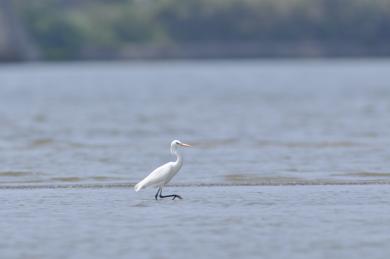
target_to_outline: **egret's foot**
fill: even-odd
[[[160,187],[157,192],[155,196],[156,201],[158,198],[158,197],[162,199],[164,198],[173,197],[172,200],[174,200],[176,198],[182,199],[182,197],[178,195],[174,194],[170,195],[162,195],[162,188]]]
[[[173,199],[172,200],[176,199],[174,198],[182,199],[182,197],[178,195],[173,195]]]
[[[182,197],[178,195],[174,194],[170,195],[162,195],[160,191],[159,199],[160,198],[166,198],[173,197],[172,200],[174,200],[176,198],[182,199]]]

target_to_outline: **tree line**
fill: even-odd
[[[368,48],[390,44],[390,1],[386,0],[184,0],[78,0],[12,0],[15,11],[32,41],[41,51],[45,59],[68,59],[81,58],[85,52],[104,50],[113,52],[120,51],[128,46],[168,46],[172,47],[189,44],[198,45],[211,43],[223,45],[228,44],[232,45],[249,42],[254,44],[264,42],[288,43],[315,42],[326,45],[349,44],[363,48]]]

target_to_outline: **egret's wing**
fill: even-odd
[[[150,186],[157,186],[161,184],[164,184],[167,179],[169,179],[170,174],[171,170],[172,167],[171,162],[169,162],[157,168],[152,172],[145,178],[135,186],[135,190],[138,191],[143,188]]]

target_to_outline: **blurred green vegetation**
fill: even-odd
[[[109,0],[12,0],[23,22],[27,31],[48,59],[67,59],[78,58],[82,52],[89,49],[102,50],[118,50],[130,44],[172,46],[189,43],[194,44],[212,42],[228,43],[243,42],[291,42],[320,41],[326,43],[351,42],[355,44],[366,45],[379,42],[390,42],[390,1],[386,0]]]

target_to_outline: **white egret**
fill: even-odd
[[[170,150],[172,154],[176,155],[177,159],[175,162],[169,162],[157,168],[152,172],[145,178],[137,184],[136,184],[134,188],[137,193],[140,190],[149,186],[158,187],[158,190],[155,196],[155,199],[162,198],[173,197],[173,201],[176,198],[182,199],[182,197],[176,194],[168,195],[162,195],[162,189],[177,173],[181,168],[183,164],[183,158],[181,154],[177,150],[178,146],[191,147],[191,145],[185,144],[178,140],[171,141],[171,148]]]

